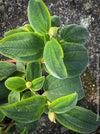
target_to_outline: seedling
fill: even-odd
[[[81,99],[85,96],[80,77],[81,74],[85,69],[88,63],[88,54],[86,49],[84,45],[87,41],[89,33],[88,33],[87,29],[81,26],[74,24],[69,25],[65,26],[60,30],[60,20],[58,16],[53,16],[51,17],[49,12],[42,0],[30,0],[28,7],[28,18],[30,23],[18,29],[11,30],[5,33],[5,37],[0,42],[0,53],[10,58],[18,61],[16,64],[2,61],[0,63],[0,126],[0,133],[4,134],[8,133],[8,131],[12,133],[16,130],[24,134],[28,134],[34,131],[38,123],[38,120],[43,113],[46,113],[51,121],[52,122],[56,123],[57,121],[66,127],[74,131],[81,133],[90,133],[94,131],[98,128],[100,124],[100,120],[96,121],[97,115],[91,111],[81,107],[77,106],[77,101]],[[8,117],[10,121],[7,123],[5,122]],[[44,73],[44,69],[46,73]]]

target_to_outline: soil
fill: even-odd
[[[86,96],[81,100],[78,104],[91,110],[96,113],[100,114],[100,107],[99,109],[100,103],[100,97],[99,93],[100,81],[100,42],[99,35],[100,31],[99,28],[100,16],[100,0],[50,0],[43,0],[47,6],[49,10],[51,15],[57,14],[56,15],[60,16],[62,24],[62,26],[70,24],[78,24],[88,28],[90,35],[89,34],[89,39],[86,45],[84,46],[87,48],[89,56],[89,63],[87,68],[85,72],[81,76]],[[0,0],[0,39],[4,38],[4,33],[9,30],[17,28],[25,24],[28,24],[27,11],[28,0]],[[77,133],[72,131],[64,127],[58,123],[55,124],[50,122],[47,117],[48,116],[44,114],[39,120],[39,124],[34,134],[79,134]],[[8,58],[2,55],[0,55],[0,60],[4,60],[8,59]],[[100,134],[100,127],[96,132],[90,133],[93,134]]]

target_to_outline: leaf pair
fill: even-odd
[[[78,96],[78,98],[79,100],[83,98],[84,97],[84,93],[81,81],[79,76],[73,78],[59,79],[56,78],[50,75],[48,76],[47,76],[45,81],[44,84],[43,88],[45,91],[45,95],[47,96],[48,100],[52,101],[51,102],[56,99],[61,97],[64,96],[77,92]]]
[[[57,78],[61,79],[70,78],[68,77],[73,77],[77,76],[81,74],[85,68],[88,62],[88,57],[86,49],[81,45],[79,44],[72,43],[68,43],[66,42],[62,44],[62,48],[60,45],[55,39],[50,39],[52,40],[47,42],[45,47],[44,49],[44,53],[43,55],[46,67],[51,75],[52,75]]]
[[[13,91],[20,92],[21,92],[28,88],[31,88],[31,90],[36,91],[40,90],[42,88],[44,81],[45,78],[44,77],[43,75],[42,77],[35,79],[31,82],[28,83],[31,84],[29,87],[27,86],[28,84],[23,78],[19,77],[12,77],[6,80],[5,84],[7,88]]]
[[[98,116],[94,113],[84,108],[77,106],[75,106],[77,102],[77,95],[75,92],[74,94],[68,95],[57,99],[52,102],[49,106],[49,110],[52,112],[54,112],[55,116],[55,117],[50,117],[51,121],[54,121],[54,119],[52,119],[56,117],[57,121],[66,127],[74,131],[81,133],[90,133],[96,130],[100,124],[100,120],[96,121],[97,117]],[[51,112],[51,115],[49,116],[54,116]]]

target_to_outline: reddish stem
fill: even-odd
[[[15,63],[17,63],[17,60],[6,60],[6,62]],[[27,63],[24,64],[27,65]]]

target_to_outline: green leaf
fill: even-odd
[[[31,32],[34,32],[34,29],[28,24],[25,25],[27,29]]]
[[[15,103],[20,101],[20,93],[19,92],[11,91],[8,97],[8,103],[11,104]]]
[[[34,92],[28,91],[24,93],[21,99],[21,101],[30,97],[35,96],[35,94],[33,93]]]
[[[61,37],[64,41],[76,43],[81,44],[85,44],[86,43],[88,39],[89,33],[87,29],[81,26],[75,24],[71,24],[71,25],[64,26],[61,31]]]
[[[36,91],[40,90],[43,86],[43,85],[45,78],[43,75],[42,77],[40,77],[36,79],[35,78],[32,82],[32,87],[30,88],[34,91]]]
[[[42,37],[36,33],[28,32],[24,32],[20,33],[17,33],[13,35],[9,36],[5,38],[0,41],[0,52],[4,55],[8,57],[13,58],[13,59],[25,62],[36,61],[40,60],[42,58],[44,46],[44,41]]]
[[[25,128],[21,134],[26,134],[27,129]]]
[[[0,81],[0,104],[7,103],[8,101],[8,97],[10,90],[7,89],[4,83],[5,83],[4,79],[3,81]]]
[[[38,121],[33,121],[35,122],[28,123],[24,123],[16,122],[16,128],[18,132],[22,132],[26,127],[26,131],[28,131],[28,133],[34,132],[38,124]]]
[[[51,41],[48,41],[45,46],[44,50],[44,54],[43,55],[45,64],[48,70],[51,74],[52,75],[57,78],[61,79],[65,79],[67,76],[67,74],[65,66],[63,62],[63,58],[62,60],[63,56],[63,51],[60,45],[55,39],[51,39]]]
[[[61,24],[59,16],[55,15],[53,16],[51,16],[51,27],[60,27]]]
[[[25,78],[25,64],[22,62],[17,62],[16,65],[16,71],[11,75],[12,77],[17,76],[24,78]]]
[[[4,115],[1,111],[0,109],[0,122],[2,122],[2,120],[3,120],[5,116]]]
[[[27,64],[26,73],[26,80],[32,82],[30,81],[34,81],[32,80],[42,76],[41,66],[39,62],[33,62],[35,63],[31,63]]]
[[[5,37],[12,35],[16,33],[25,32],[29,32],[27,30],[23,29],[14,29],[12,30],[11,30],[7,32],[5,32]]]
[[[64,63],[66,67],[67,71],[67,77],[74,77],[81,74],[85,69],[88,63],[88,56],[87,51],[85,47],[81,45],[73,43],[69,43],[65,42],[65,44],[64,42],[62,46],[64,53]]]
[[[51,26],[51,21],[49,12],[47,8],[43,2],[42,0],[31,0],[29,1],[28,12],[28,18],[31,25],[34,30],[39,33],[42,34],[48,33]]]
[[[25,73],[25,64],[22,62],[17,62],[16,65],[16,70],[21,72]]]
[[[60,114],[56,114],[56,118],[58,122],[59,122],[66,127],[70,129],[79,133],[85,133],[83,134],[88,133],[90,134],[92,132],[97,131],[95,130],[99,127],[100,123],[100,119],[99,121],[96,121],[97,115],[90,111],[84,108],[83,108],[76,106],[75,108],[65,113]]]
[[[34,96],[32,97],[19,102],[13,104],[7,105],[9,106],[4,106],[0,107],[0,109],[4,114],[6,116],[17,121],[24,123],[29,123],[34,121],[38,119],[44,111],[46,103],[47,103],[46,97],[42,96]]]
[[[50,76],[47,76],[45,81],[44,84],[43,88],[45,91],[45,93],[47,97],[51,102],[56,99],[61,97],[64,96],[77,92],[78,96],[78,99],[82,99],[84,96],[84,92],[82,86],[81,81],[79,76],[73,78],[69,78],[63,79],[61,80],[49,75]]]
[[[13,91],[20,92],[24,91],[26,88],[26,82],[23,78],[19,77],[10,77],[12,78],[8,78],[5,82],[6,87],[11,90]]]
[[[12,74],[16,71],[16,66],[12,63],[1,61],[0,62],[0,81],[6,78]]]
[[[67,112],[68,111],[75,107],[75,106],[77,103],[78,96],[77,93],[73,93],[75,94],[66,95],[68,96],[61,97],[53,101],[49,106],[50,111],[51,111],[58,114]]]

